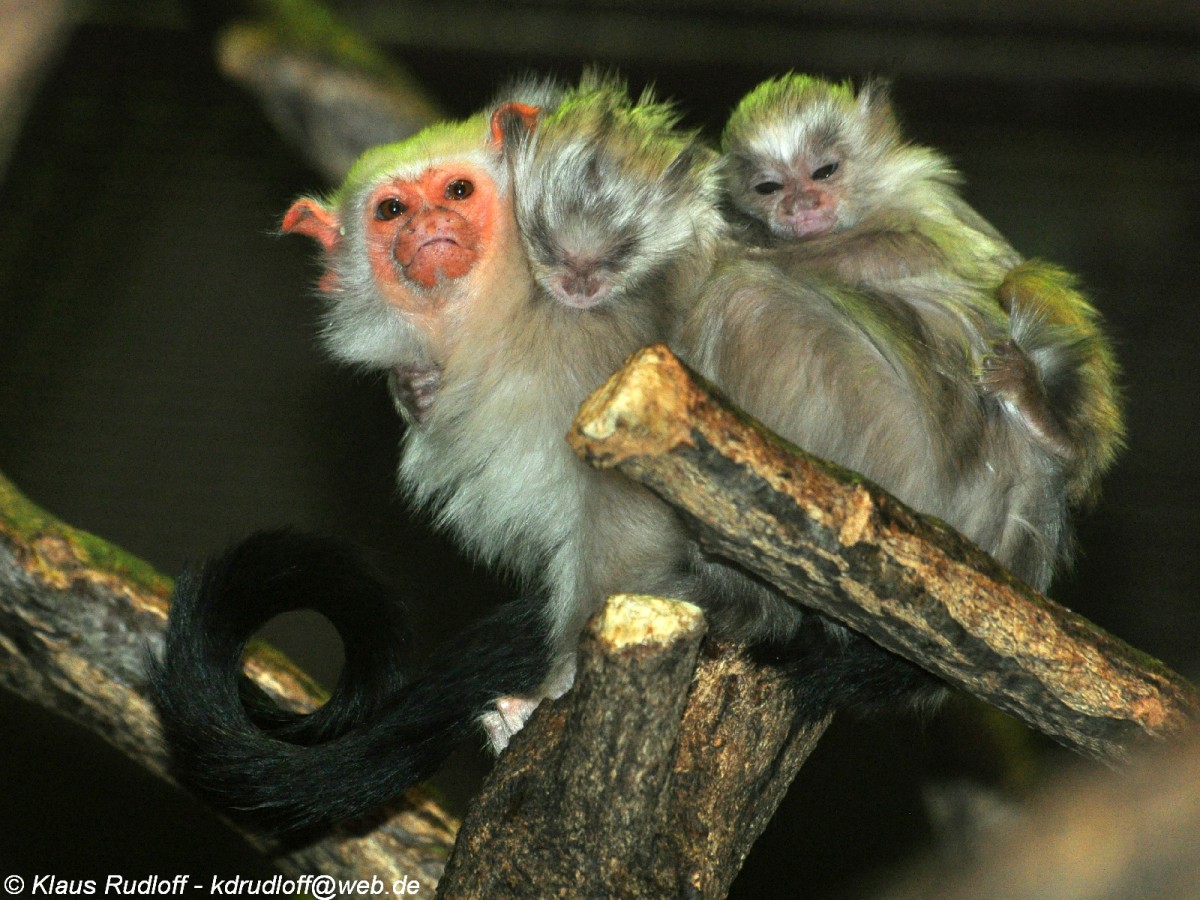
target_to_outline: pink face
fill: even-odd
[[[443,281],[461,278],[472,270],[491,230],[490,178],[481,179],[469,166],[434,167],[413,180],[395,180],[377,186],[367,199],[365,228],[368,254],[378,283],[406,282],[428,290]]]
[[[424,308],[434,298],[425,296],[432,289],[470,274],[491,245],[499,201],[491,175],[477,165],[464,161],[433,166],[412,179],[394,178],[380,181],[365,198],[363,229],[365,251],[380,294],[389,303],[408,310]],[[285,231],[305,234],[319,241],[329,257],[338,255],[345,240],[337,211],[311,199],[301,199],[291,206],[282,223]],[[320,284],[326,292],[338,287],[332,267]]]
[[[839,198],[835,185],[838,162],[822,164],[811,171],[802,164],[794,171],[779,175],[773,173],[756,178],[750,189],[756,196],[750,200],[762,208],[768,225],[773,233],[786,239],[808,239],[829,233],[837,227],[839,220]]]

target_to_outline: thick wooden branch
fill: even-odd
[[[568,437],[581,456],[599,467],[614,467],[645,484],[679,508],[694,525],[703,546],[760,574],[790,597],[842,621],[886,647],[1085,755],[1111,762],[1126,760],[1138,740],[1181,732],[1200,708],[1196,689],[1177,674],[1014,579],[993,560],[945,524],[917,514],[865,479],[792,448],[715,395],[663,346],[642,350],[584,405]]]
[[[596,896],[717,898],[725,896],[746,855],[829,722],[799,719],[796,700],[784,677],[753,664],[731,646],[700,653],[703,624],[698,610],[688,604],[654,598],[617,596],[592,620],[581,648],[576,686],[556,703],[543,703],[505,752],[465,821],[438,893],[446,897]]]
[[[167,756],[148,694],[145,669],[146,652],[159,650],[172,583],[143,562],[96,537],[68,527],[33,505],[0,475],[0,685],[27,699],[65,715],[161,777],[168,778]],[[385,825],[365,837],[339,833],[298,851],[275,857],[282,870],[291,874],[322,873],[344,878],[411,879],[433,888],[453,842],[456,824],[422,789],[410,792]],[[264,649],[250,656],[249,673],[276,698],[297,708],[311,707],[321,699],[318,689],[285,659]]]

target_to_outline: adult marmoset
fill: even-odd
[[[321,730],[285,717],[280,725],[257,703],[242,703],[238,660],[253,629],[285,606],[282,587],[254,614],[233,610],[301,564],[316,568],[330,552],[286,534],[261,536],[181,580],[156,681],[159,704],[181,777],[209,799],[278,831],[304,830],[361,814],[427,776],[481,716],[492,716],[493,738],[520,724],[494,719],[496,699],[560,693],[570,682],[578,628],[607,594],[620,590],[687,596],[686,542],[675,516],[661,501],[615,473],[595,471],[577,460],[563,438],[580,402],[636,349],[667,336],[672,286],[686,276],[724,226],[716,208],[715,155],[696,146],[692,135],[675,130],[674,114],[645,97],[636,105],[615,81],[585,80],[543,118],[528,104],[508,102],[467,122],[438,126],[400,145],[370,151],[331,198],[297,200],[284,219],[284,230],[309,235],[322,247],[327,268],[319,286],[328,303],[323,336],[332,354],[343,361],[386,371],[439,373],[406,437],[400,481],[472,554],[518,574],[525,596],[434,655],[426,669],[405,681],[388,672],[371,688],[368,662],[355,666],[356,683],[340,683],[321,715]],[[293,606],[312,605],[341,627],[359,628],[373,601],[361,590],[351,617],[333,589],[312,598],[294,581]],[[354,643],[364,661],[393,635],[382,629]],[[612,213],[647,198],[654,213],[631,223]],[[363,580],[344,558],[336,559],[340,579]],[[563,253],[531,266],[531,256],[552,245]],[[565,264],[576,268],[565,283],[552,269]],[[538,196],[514,203],[523,182]]]

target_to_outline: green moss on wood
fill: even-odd
[[[172,589],[172,580],[160,573],[143,560],[94,535],[67,525],[29,500],[4,476],[0,473],[0,533],[31,548],[37,554],[37,541],[52,538],[65,542],[81,565],[124,581],[137,590],[166,597]],[[53,564],[46,562],[47,568],[54,568]]]
[[[260,33],[263,39],[269,41],[281,41],[324,56],[363,73],[390,80],[400,76],[400,69],[374,46],[322,4],[313,0],[258,0],[257,5],[267,22]]]

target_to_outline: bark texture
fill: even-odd
[[[1079,753],[1108,762],[1125,761],[1139,741],[1181,732],[1200,708],[1196,689],[1178,674],[1016,580],[988,556],[944,523],[919,515],[867,480],[795,449],[728,404],[661,345],[642,350],[585,403],[568,437],[579,454],[596,466],[613,467],[643,483],[685,513],[706,549],[739,563],[772,583],[788,596],[837,619],[965,691],[1005,711]]]
[[[702,645],[703,621],[697,608],[677,601],[618,595],[591,621],[582,646],[575,688],[557,701],[543,704],[505,752],[465,821],[438,895],[446,897],[608,896],[717,898],[725,896],[746,855],[829,722],[802,720],[785,677],[752,663],[736,647]]]

